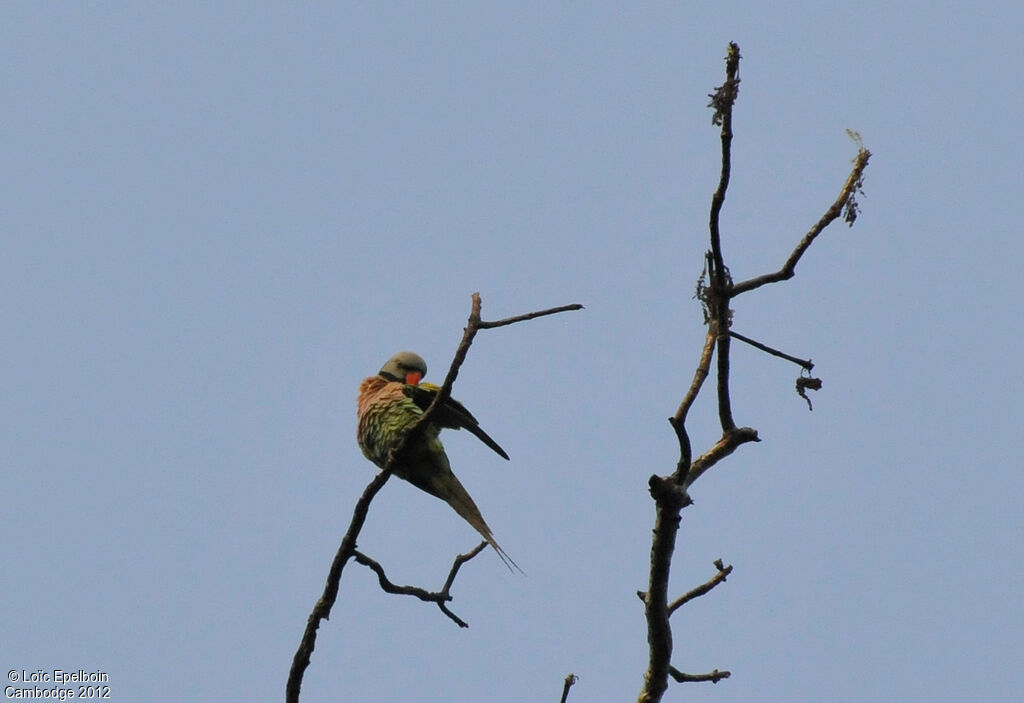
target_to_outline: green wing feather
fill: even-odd
[[[450,397],[438,409],[434,417],[436,424],[442,427],[452,429],[466,429],[503,458],[508,460],[509,456],[480,426],[475,417],[458,401]],[[415,404],[424,411],[431,405],[441,387],[432,384],[422,383],[418,385],[405,384],[403,390],[406,396],[412,399]]]

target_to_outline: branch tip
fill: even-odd
[[[706,674],[698,674],[696,675],[683,673],[674,667],[670,666],[669,671],[674,680],[681,683],[692,682],[709,682],[716,683],[731,676],[731,672],[727,671],[720,671],[716,669]]]
[[[559,703],[566,703],[570,688],[577,682],[579,677],[572,673],[569,673],[564,680],[563,692]]]
[[[732,565],[724,566],[723,561],[719,559],[713,562],[717,570],[716,575],[706,582],[688,592],[674,601],[668,607],[668,615],[670,616],[683,605],[695,599],[708,593],[720,584],[726,581],[728,576],[733,570]]]
[[[730,329],[729,335],[734,338],[756,348],[769,354],[789,361],[801,367],[808,372],[812,370],[814,365],[810,359],[804,360],[794,356],[790,355],[757,341],[731,330]]]

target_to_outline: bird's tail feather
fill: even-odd
[[[521,573],[525,573],[495,540],[489,528],[472,498],[455,475],[449,472],[446,476],[436,476],[432,482],[433,493],[438,497],[444,500],[467,522],[474,527],[499,556],[511,572],[517,570]]]

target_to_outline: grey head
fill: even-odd
[[[415,384],[427,374],[427,366],[425,360],[416,353],[409,351],[401,351],[391,357],[380,370],[379,375],[392,381]]]

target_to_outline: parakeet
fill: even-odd
[[[376,375],[363,380],[359,389],[357,439],[363,454],[381,469],[387,464],[389,453],[430,405],[439,390],[437,386],[420,382],[428,370],[424,359],[413,352],[403,351],[392,356]],[[481,534],[509,567],[519,568],[495,540],[475,503],[453,472],[439,436],[441,428],[467,429],[507,461],[508,455],[479,425],[477,419],[460,403],[450,397],[436,412],[413,445],[407,446],[401,461],[394,469],[394,474],[424,491],[445,501],[464,519]]]

